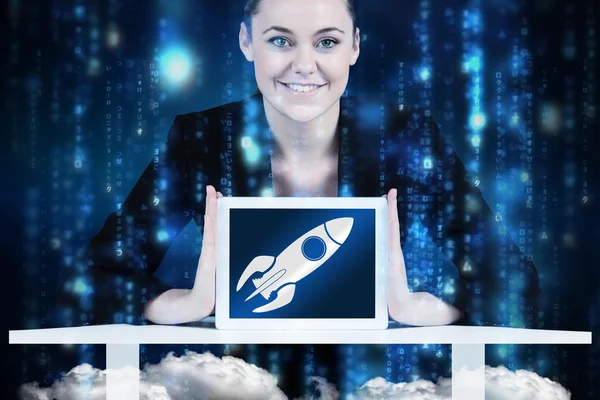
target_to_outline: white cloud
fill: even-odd
[[[567,400],[571,399],[570,393],[558,383],[540,376],[534,372],[525,370],[511,371],[503,366],[497,367],[485,366],[485,400]],[[369,381],[359,388],[355,393],[348,396],[346,400],[402,399],[407,400],[452,400],[452,379],[440,378],[437,383],[424,380],[419,380],[412,382],[395,384],[387,381],[383,378],[376,378]],[[468,384],[471,375],[475,377],[480,376],[478,371],[461,370],[461,378],[456,380],[456,384]]]
[[[93,400],[106,400],[106,381],[107,373],[113,373],[113,379],[117,391],[127,391],[128,383],[139,377],[139,370],[132,368],[123,368],[116,370],[101,370],[84,363],[74,368],[57,380],[49,388],[41,388],[37,382],[23,384],[19,389],[18,396],[20,400],[51,400],[55,399],[66,400],[78,400],[82,399]],[[157,386],[142,380],[139,384],[140,400],[171,400],[164,387]]]
[[[491,400],[569,400],[571,397],[571,393],[558,383],[527,370],[512,371],[503,366],[500,366],[496,368],[486,367],[486,399]]]
[[[157,364],[146,364],[139,383],[140,393],[140,400],[175,400],[191,398],[233,400],[288,400],[286,395],[277,387],[277,379],[267,371],[237,358],[226,356],[221,359],[208,352],[201,354],[190,352],[178,358],[171,352]],[[81,364],[70,371],[47,388],[41,388],[37,382],[24,384],[19,389],[18,395],[21,400],[79,400],[83,398],[90,400],[106,400],[106,379],[107,371],[94,368],[88,364]],[[127,389],[127,383],[139,376],[139,371],[133,368],[125,368],[112,375],[118,388]]]
[[[421,379],[411,382],[392,383],[383,378],[379,377],[370,380],[360,387],[356,393],[348,396],[346,400],[363,400],[388,399],[393,400],[397,399],[408,400],[450,400],[452,392],[451,383],[451,379],[439,378],[437,384],[426,380]]]
[[[188,398],[235,400],[289,400],[277,385],[277,379],[267,371],[237,358],[228,356],[220,358],[208,352],[201,354],[190,352],[180,357],[170,353],[157,364],[146,364],[139,380],[140,400],[177,400]],[[559,384],[527,370],[511,371],[503,366],[493,368],[486,365],[485,374],[486,400],[568,400],[572,397],[569,392]],[[41,388],[37,382],[23,384],[19,389],[18,395],[21,400],[77,400],[84,398],[91,400],[104,400],[106,396],[106,381],[107,371],[94,368],[88,364],[80,364],[47,388]],[[368,381],[353,393],[346,396],[346,400],[400,399],[405,400],[452,400],[452,380],[441,377],[436,383],[425,380],[418,380],[413,382],[391,383],[380,377]],[[301,400],[337,400],[341,397],[335,386],[322,377],[311,377],[315,387],[314,395]],[[112,372],[113,381],[121,388],[126,389],[126,384],[141,374],[133,368],[124,368]],[[459,382],[469,382],[468,376],[462,374]]]
[[[337,400],[341,397],[334,384],[328,382],[326,378],[311,376],[313,377],[309,377],[314,385],[314,391],[312,395],[299,398],[293,400]]]
[[[156,385],[160,385],[166,388],[172,400],[187,398],[192,394],[197,398],[208,399],[239,400],[287,400],[287,398],[277,385],[277,379],[267,371],[238,358],[227,356],[220,358],[208,352],[201,354],[189,352],[179,358],[171,352],[157,364],[147,364],[144,369],[144,379]]]

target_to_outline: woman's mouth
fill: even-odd
[[[296,96],[306,97],[314,94],[319,91],[319,89],[327,85],[326,83],[321,85],[317,84],[306,84],[288,83],[278,82],[287,88],[289,92],[290,92]]]

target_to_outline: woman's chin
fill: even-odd
[[[313,120],[322,116],[330,110],[333,104],[322,102],[315,102],[315,104],[292,105],[288,105],[284,107],[285,113],[290,119],[299,122],[307,122]]]
[[[332,105],[325,101],[325,99],[318,99],[321,101],[308,102],[300,103],[300,104],[290,101],[286,98],[276,93],[275,95],[267,99],[274,108],[290,120],[300,123],[304,123],[309,122],[321,116],[329,110]]]
[[[286,113],[288,117],[292,120],[296,122],[301,122],[303,123],[311,121],[322,115],[325,110],[315,107],[294,107],[293,109]]]

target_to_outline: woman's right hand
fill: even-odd
[[[204,227],[201,254],[199,260],[194,284],[190,294],[193,302],[199,310],[201,315],[208,316],[212,314],[215,308],[216,280],[217,242],[217,199],[223,197],[221,193],[216,191],[212,185],[207,186],[206,204],[204,220]]]
[[[171,289],[150,300],[145,306],[144,314],[147,319],[157,324],[178,324],[202,320],[212,314],[215,308],[216,277],[217,241],[217,198],[223,197],[221,193],[216,192],[214,186],[207,186],[206,206],[204,220],[203,242],[194,284],[192,289]]]

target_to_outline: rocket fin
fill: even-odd
[[[274,289],[273,288],[279,286],[273,286],[287,271],[283,269],[278,271],[265,280],[261,278],[261,284],[257,288],[246,300],[247,301],[255,296],[259,293],[261,293],[265,299],[268,299],[270,294]]]
[[[274,310],[284,306],[290,303],[294,297],[295,289],[296,284],[290,284],[281,288],[277,293],[277,297],[271,302],[267,304],[257,308],[252,311],[258,313],[266,312]]]
[[[250,276],[256,272],[263,272],[270,268],[274,261],[275,257],[271,256],[256,256],[245,269],[242,274],[238,281],[236,291],[239,291],[246,282]]]

